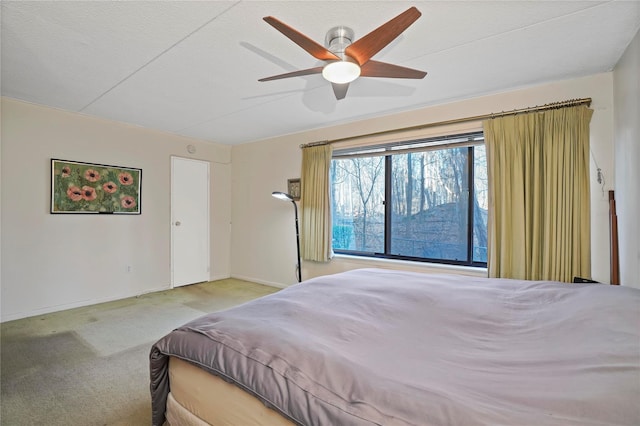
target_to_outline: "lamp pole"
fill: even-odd
[[[301,271],[300,241],[299,235],[298,212],[297,205],[291,195],[287,193],[281,192],[272,192],[272,196],[281,200],[287,201],[291,201],[294,207],[295,219],[296,238],[297,250],[297,276],[298,282],[302,282]]]
[[[293,199],[291,200],[294,206],[295,218],[296,237],[297,249],[297,275],[298,281],[300,284],[301,280],[301,270],[300,247],[299,229],[298,220],[298,211],[297,206],[294,200]]]

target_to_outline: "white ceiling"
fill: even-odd
[[[238,144],[516,88],[612,70],[640,26],[640,1],[205,1],[201,2],[57,1],[1,1],[1,83],[3,96],[225,144]],[[414,5],[422,12],[422,17],[372,59],[428,71],[424,80],[361,78],[352,83],[345,99],[336,101],[329,83],[315,75],[258,83],[259,78],[316,66],[321,63],[262,20],[264,16],[272,15],[323,45],[327,30],[340,24],[353,28],[357,39]]]

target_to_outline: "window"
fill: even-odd
[[[487,244],[487,178],[484,140],[482,132],[434,139],[427,139],[355,150],[335,150],[330,169],[333,231],[333,248],[336,253],[475,266],[486,266]]]

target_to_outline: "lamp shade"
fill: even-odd
[[[323,69],[322,74],[325,79],[332,83],[343,84],[352,82],[360,76],[361,70],[358,64],[348,61],[337,61],[328,64]]]
[[[272,192],[272,196],[279,199],[286,201],[294,201],[293,197],[287,193],[281,192],[275,191],[277,192]]]

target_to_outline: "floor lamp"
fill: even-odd
[[[281,200],[286,201],[291,201],[294,207],[295,217],[296,240],[297,246],[297,276],[298,282],[301,282],[301,271],[300,248],[299,230],[298,219],[298,212],[296,203],[292,196],[287,193],[281,192],[272,192],[272,196]]]

